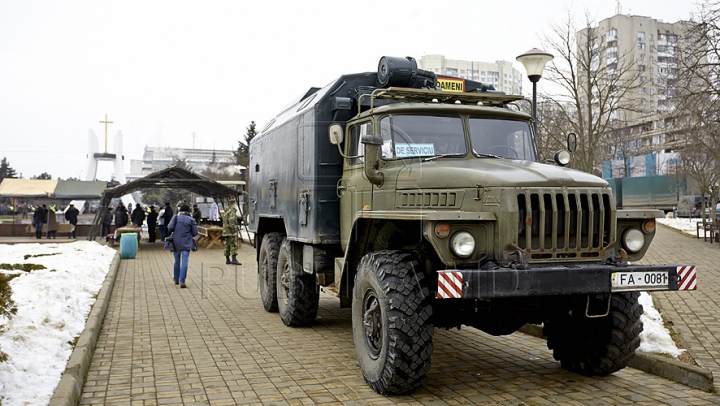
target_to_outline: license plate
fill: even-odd
[[[668,271],[656,271],[654,272],[618,272],[612,273],[611,284],[613,291],[630,290],[649,290],[667,288],[669,281]]]

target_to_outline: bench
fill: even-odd
[[[707,221],[698,221],[697,226],[696,235],[699,240],[699,235],[702,230],[704,241],[707,241],[708,233],[709,233],[711,244],[715,240],[720,232],[720,220],[716,220],[715,222]]]

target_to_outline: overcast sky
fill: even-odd
[[[99,123],[108,114],[109,152],[113,152],[113,135],[122,130],[126,173],[131,159],[141,159],[145,146],[218,149],[235,149],[252,120],[261,128],[290,100],[314,86],[324,86],[343,73],[375,71],[381,55],[420,57],[427,54],[441,54],[450,59],[486,61],[508,60],[525,73],[514,57],[534,47],[541,47],[540,37],[550,32],[550,24],[565,21],[569,9],[580,26],[586,11],[598,21],[616,14],[617,2],[604,0],[402,1],[268,1],[180,1],[176,0],[108,1],[100,0],[70,1],[0,0],[0,153],[25,179],[48,171],[54,178],[86,177],[89,129],[98,134],[100,149],[104,149],[104,125]],[[649,16],[669,22],[687,19],[697,8],[693,0],[621,0],[622,13]],[[100,163],[97,179],[109,180],[112,173],[111,162]],[[524,91],[529,95],[530,83],[526,81]]]

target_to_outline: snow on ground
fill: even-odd
[[[681,355],[685,350],[678,349],[669,332],[665,327],[661,315],[654,306],[652,297],[646,292],[641,292],[639,299],[639,303],[643,306],[643,314],[641,317],[643,324],[643,330],[640,335],[641,341],[639,350],[645,352],[667,354],[675,358]]]
[[[34,244],[0,245],[0,263],[28,263],[45,265],[47,269],[29,272],[17,271],[4,273],[21,275],[11,280],[12,298],[17,306],[17,314],[9,321],[0,317],[0,349],[8,355],[8,361],[0,364],[0,394],[3,406],[26,405],[47,405],[61,377],[72,350],[71,344],[83,331],[86,318],[104,281],[116,251],[94,242],[79,241],[67,244]],[[653,306],[651,296],[643,292],[640,296],[640,302],[644,308],[643,316],[644,330],[641,336],[641,351],[669,354],[676,357],[683,351],[676,347],[663,323],[659,313]],[[40,255],[46,255],[24,259],[24,255]]]
[[[656,220],[657,222],[666,226],[680,231],[685,234],[697,236],[697,223],[702,219],[694,218],[661,218]]]
[[[82,333],[88,315],[107,274],[116,250],[93,242],[79,241],[65,244],[34,244],[0,245],[0,263],[11,264],[40,264],[48,268],[29,272],[19,271],[1,271],[7,274],[20,274],[10,281],[12,299],[17,307],[17,312],[10,320],[0,317],[0,350],[8,355],[8,360],[0,365],[0,396],[3,406],[22,405],[44,405],[48,404],[65,368],[72,351],[71,343]],[[24,255],[44,255],[26,259]]]

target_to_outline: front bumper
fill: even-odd
[[[474,299],[589,294],[597,294],[627,291],[670,290],[697,290],[697,282],[695,265],[664,265],[619,267],[610,265],[594,265],[590,266],[539,268],[530,269],[452,270],[438,271],[438,282],[436,295],[437,299],[450,299],[455,298]]]

